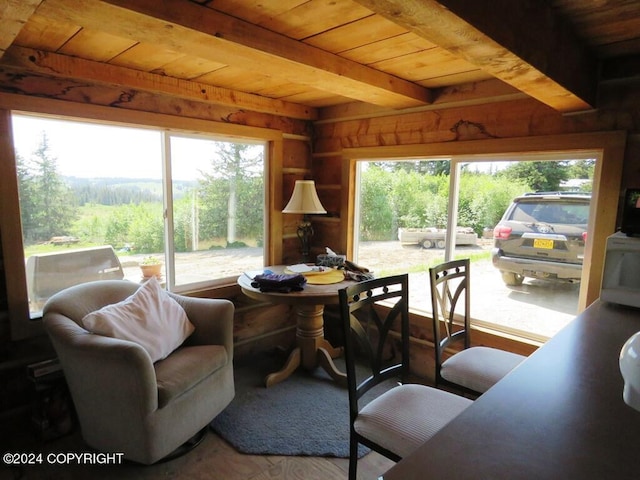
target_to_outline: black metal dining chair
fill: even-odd
[[[350,439],[349,480],[356,480],[359,444],[364,445],[394,461],[398,461],[434,435],[440,429],[472,403],[469,399],[425,385],[407,383],[410,373],[408,294],[408,276],[404,274],[360,282],[339,291],[340,307],[343,328],[350,417]],[[386,382],[388,389],[366,403],[377,392],[373,389]],[[366,373],[358,375],[356,364],[363,365]]]
[[[429,269],[435,351],[435,374],[436,386],[453,387],[462,393],[477,396],[485,392],[524,360],[525,356],[494,348],[481,346],[471,346],[470,311],[471,307],[470,294],[470,263],[469,258],[445,262]],[[455,344],[459,345],[460,350],[455,353],[447,353]]]

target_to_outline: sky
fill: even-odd
[[[38,147],[42,138],[42,132],[46,132],[52,154],[57,160],[58,171],[61,175],[87,178],[110,177],[142,178],[161,179],[161,136],[158,130],[152,130],[58,120],[44,117],[13,115],[14,141],[18,154],[28,159]],[[190,139],[174,141],[173,180],[194,180],[195,169],[206,170],[211,160],[211,151],[210,140],[188,138]],[[485,172],[505,167],[505,161],[495,163],[476,163],[473,168]]]
[[[161,165],[161,146],[162,138],[159,131],[86,123],[73,122],[37,117],[13,115],[13,135],[17,154],[28,159],[38,147],[42,139],[42,132],[46,132],[51,153],[57,160],[58,173],[62,175],[88,178],[107,177],[146,178],[158,179],[162,178]],[[176,141],[174,145],[173,180],[192,180],[197,169],[207,170],[212,158],[211,140],[191,139]]]
[[[161,147],[162,137],[158,130],[124,127],[67,121],[35,116],[13,115],[14,142],[18,154],[28,159],[38,147],[42,139],[42,131],[47,133],[51,153],[57,160],[58,171],[61,175],[87,178],[108,177],[161,179]],[[213,156],[212,139],[188,138],[172,139],[172,152],[173,158],[172,175],[174,180],[193,180],[198,177],[198,171],[208,171]],[[491,162],[472,162],[467,170],[488,173],[502,169],[512,163],[503,161]]]

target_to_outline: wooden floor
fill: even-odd
[[[193,480],[211,479],[220,480],[273,480],[277,479],[298,480],[343,480],[347,478],[348,460],[335,458],[245,455],[237,452],[234,448],[210,430],[200,445],[182,457],[152,466],[142,466],[126,462],[121,465],[84,466],[47,464],[18,467],[7,467],[5,463],[0,464],[0,480],[38,480],[53,479],[60,480],[92,478],[98,480],[117,479],[126,480],[186,479]],[[36,439],[29,429],[25,429],[23,423],[19,422],[9,431],[3,427],[1,434],[2,453],[9,452],[79,453],[92,451],[84,444],[77,428],[70,434],[57,440],[44,443]],[[360,459],[358,466],[358,479],[376,479],[394,464],[387,459],[373,452]]]

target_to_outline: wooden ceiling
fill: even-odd
[[[603,70],[616,78],[640,76],[640,0],[169,0],[0,0],[0,68],[15,74],[66,78],[99,84],[114,85],[302,119],[316,119],[321,110],[361,106],[383,109],[406,109],[461,100],[464,91],[476,96],[529,96],[563,113],[587,111],[597,108],[597,93]]]

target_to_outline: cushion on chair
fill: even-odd
[[[441,376],[445,379],[480,393],[484,393],[526,358],[525,357],[511,352],[488,347],[471,347],[455,354],[444,362],[441,369]]]
[[[402,457],[406,456],[431,437],[445,425],[473,402],[469,399],[427,386],[414,384],[406,384],[394,388],[381,395],[362,408],[354,424],[354,429],[361,435],[375,442]]]
[[[158,408],[164,407],[175,398],[196,385],[202,380],[226,365],[228,361],[228,356],[225,348],[220,345],[205,345],[203,346],[192,346],[179,348],[168,357],[156,363],[155,367],[158,390]]]
[[[87,314],[82,320],[82,324],[88,331],[97,334],[135,342],[141,345],[149,354],[153,362],[163,359],[184,342],[187,337],[194,331],[194,327],[188,319],[184,309],[161,288],[156,278],[152,277],[132,295],[120,302],[108,305],[94,312]]]

